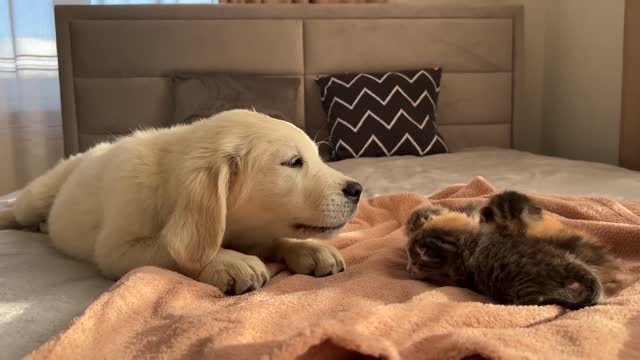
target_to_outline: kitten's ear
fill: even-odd
[[[480,222],[483,223],[491,223],[495,221],[495,215],[494,210],[492,207],[486,206],[480,209]]]

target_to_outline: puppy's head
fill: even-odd
[[[238,165],[230,183],[232,189],[229,199],[229,212],[234,228],[254,229],[273,237],[314,238],[327,238],[335,235],[355,214],[363,187],[359,183],[326,165],[320,157],[317,145],[300,129],[293,124],[250,111],[235,110],[222,114],[221,120],[228,121],[231,125],[224,141],[229,142]]]
[[[231,110],[191,124],[177,127],[174,131],[176,150],[174,154],[174,176],[168,181],[181,189],[175,196],[175,205],[163,230],[163,235],[169,251],[183,271],[196,275],[215,255],[217,250],[227,238],[234,238],[238,241],[256,241],[286,237],[297,238],[328,238],[336,234],[355,214],[362,190],[361,185],[324,164],[319,155],[317,146],[303,131],[291,124],[253,111]]]

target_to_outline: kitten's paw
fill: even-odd
[[[407,221],[407,230],[409,234],[419,230],[423,227],[425,223],[431,220],[432,218],[443,214],[444,210],[443,208],[436,206],[427,206],[414,210]]]
[[[293,272],[298,274],[311,275],[318,277],[333,275],[345,270],[345,263],[343,258],[339,251],[333,246],[312,240],[298,240],[290,243],[283,249],[281,255],[289,269]]]
[[[232,250],[221,249],[216,256],[203,270],[198,276],[197,280],[213,285],[226,294],[231,295],[237,295],[258,289],[266,285],[269,280],[269,273],[264,263],[258,257],[243,254]]]
[[[525,232],[528,224],[539,223],[542,218],[542,209],[534,205],[530,198],[526,195],[515,191],[505,191],[494,196],[489,200],[488,204],[480,210],[480,222],[485,229],[496,230],[501,236],[518,236]]]
[[[504,191],[492,197],[488,203],[488,207],[492,208],[496,221],[513,221],[521,218],[526,213],[530,215],[538,215],[541,211],[540,207],[535,206],[529,197],[522,193],[515,191]]]

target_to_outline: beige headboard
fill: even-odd
[[[60,73],[65,149],[65,156],[84,150],[96,143],[141,127],[171,125],[173,104],[170,76],[176,72],[205,73],[220,72],[290,75],[302,78],[298,116],[294,122],[313,136],[320,131],[319,138],[326,134],[326,118],[321,106],[318,89],[313,80],[314,75],[337,72],[401,70],[435,66],[444,68],[437,120],[451,149],[472,146],[518,147],[518,133],[521,92],[522,6],[417,6],[382,4],[377,5],[199,5],[103,6],[57,6],[55,10]]]

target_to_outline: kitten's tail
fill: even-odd
[[[601,299],[603,291],[603,286],[597,275],[585,266],[573,263],[574,268],[572,275],[563,286],[558,289],[547,299],[542,303],[549,304],[557,304],[572,310],[576,310],[585,307],[597,304]]]

